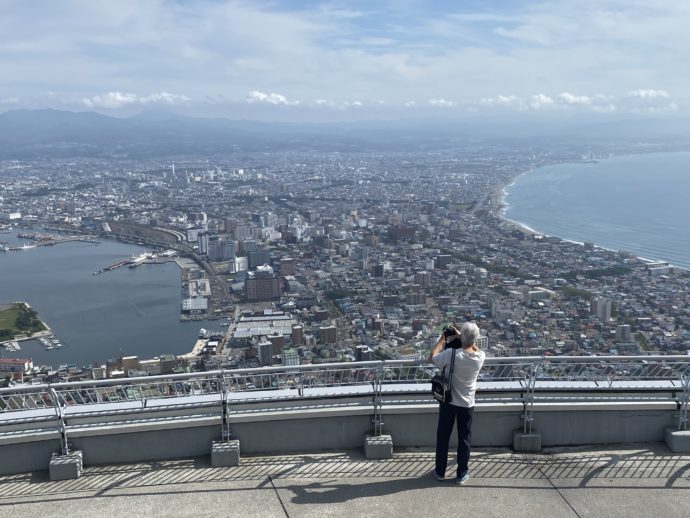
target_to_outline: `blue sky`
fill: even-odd
[[[432,116],[463,117],[474,114],[577,115],[592,117],[641,115],[672,116],[690,114],[690,2],[663,0],[557,0],[546,2],[421,0],[326,2],[315,1],[133,0],[56,0],[50,1],[0,0],[0,110],[48,107],[123,115],[147,109],[166,109],[188,114],[279,120],[330,120]]]

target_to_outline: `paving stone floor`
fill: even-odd
[[[213,469],[208,458],[119,465],[87,466],[80,480],[50,482],[47,472],[0,476],[0,509],[5,516],[109,517],[114,516],[322,517],[326,516],[411,517],[479,516],[483,517],[630,517],[665,518],[690,516],[690,455],[671,454],[664,445],[657,443],[603,448],[553,449],[537,454],[519,454],[506,450],[475,450],[471,462],[471,479],[466,486],[456,486],[453,481],[439,482],[430,476],[434,461],[433,451],[396,451],[394,458],[386,460],[365,460],[360,452],[244,457],[239,467]]]

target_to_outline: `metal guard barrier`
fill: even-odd
[[[429,382],[437,370],[424,362],[393,360],[231,370],[186,374],[23,386],[0,389],[0,437],[15,440],[23,434],[35,433],[59,437],[63,453],[69,453],[68,433],[104,423],[133,423],[140,416],[153,414],[170,422],[184,418],[221,424],[223,440],[231,438],[231,416],[241,412],[248,415],[259,404],[263,413],[308,408],[311,402],[319,407],[354,408],[371,415],[374,435],[382,434],[384,408],[393,411],[406,407],[434,404],[429,392]],[[477,405],[521,404],[524,433],[531,433],[534,418],[534,405],[574,404],[610,402],[674,402],[678,409],[678,429],[687,430],[690,369],[690,356],[592,356],[588,357],[525,357],[487,358],[478,381]]]

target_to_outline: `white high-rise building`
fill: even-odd
[[[284,366],[296,366],[300,365],[300,361],[298,352],[294,349],[284,349],[282,353],[282,361]]]
[[[602,322],[608,322],[611,318],[611,301],[606,299],[602,297],[596,297],[591,303],[590,310],[591,314],[598,317]]]

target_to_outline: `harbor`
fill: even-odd
[[[17,251],[22,251],[32,249],[39,247],[52,246],[59,244],[73,242],[83,242],[95,244],[102,244],[94,238],[97,236],[89,235],[81,236],[71,235],[62,237],[50,234],[32,233],[20,233],[15,234],[17,238],[28,241],[22,244],[12,244],[5,241],[0,241],[0,251],[4,252]],[[9,229],[2,232],[8,234],[13,232]]]
[[[61,347],[48,348],[37,338],[18,341],[22,351],[10,353],[1,348],[4,355],[31,358],[35,365],[51,365],[56,367],[62,363],[87,365],[123,354],[153,357],[162,353],[187,354],[197,340],[200,327],[214,328],[218,325],[204,318],[190,322],[180,322],[180,269],[192,261],[179,255],[163,254],[154,248],[103,238],[100,245],[78,241],[58,246],[38,247],[25,253],[0,253],[0,266],[2,270],[2,295],[5,300],[28,300],[49,326],[52,333],[61,341]],[[141,260],[134,268],[124,265],[111,275],[91,275],[105,266],[127,261],[154,250],[158,257]],[[15,233],[47,233],[42,229],[14,229],[0,237],[14,246],[22,243]],[[149,268],[141,267],[145,264],[157,264]],[[0,337],[0,341],[11,339]]]
[[[51,351],[55,349],[59,349],[63,347],[63,342],[49,331],[46,331],[30,336],[17,337],[11,341],[0,342],[0,357],[2,357],[2,353],[9,353],[10,356],[15,357],[23,356],[32,357],[32,353],[27,351],[27,347],[35,342],[39,342],[45,351]]]
[[[171,261],[174,261],[174,257],[178,254],[173,250],[167,250],[159,253],[151,252],[144,252],[140,254],[132,256],[130,258],[118,261],[92,273],[92,275],[99,275],[105,273],[127,266],[133,269],[145,264],[160,264]]]
[[[62,348],[62,342],[52,334],[50,336],[44,337],[39,338],[39,341],[43,346],[45,350],[51,350],[57,348]]]

